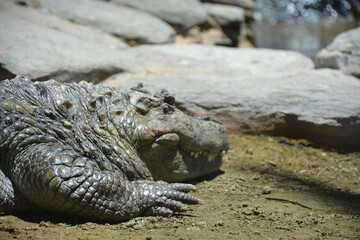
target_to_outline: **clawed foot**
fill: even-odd
[[[143,210],[142,215],[146,215],[167,216],[171,215],[176,212],[182,212],[187,210],[186,204],[203,204],[203,201],[196,197],[188,194],[191,190],[195,190],[195,186],[190,184],[186,184],[178,183],[170,184],[163,182],[139,182],[138,189],[144,201],[143,203],[145,208]]]

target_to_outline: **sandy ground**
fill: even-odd
[[[113,224],[88,222],[71,216],[45,213],[31,213],[19,215],[0,215],[0,239],[125,239],[176,239],[180,240],[191,239],[360,239],[360,152],[344,153],[312,147],[305,141],[265,136],[230,135],[231,148],[224,160],[222,171],[212,176],[196,181],[197,191],[193,193],[204,200],[205,204],[200,206],[191,206],[185,214],[176,215],[169,218],[154,217],[138,218],[123,223]]]

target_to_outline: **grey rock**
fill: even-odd
[[[158,54],[152,58],[145,55],[139,65],[145,66],[146,71],[140,68],[136,69],[138,74],[127,74],[108,79],[105,83],[114,86],[128,87],[139,82],[150,88],[165,88],[175,95],[179,107],[196,116],[212,115],[220,119],[230,132],[238,132],[256,134],[263,133],[308,139],[314,142],[333,146],[360,147],[360,94],[360,81],[353,77],[348,76],[337,70],[314,70],[310,59],[293,52],[256,49],[246,50],[194,45],[192,46],[156,47]],[[141,50],[141,48],[125,50],[128,52]],[[152,50],[148,48],[146,52],[151,55]]]
[[[232,5],[236,6],[250,10],[253,10],[255,7],[255,1],[251,0],[201,0],[202,2],[219,3],[228,5]]]
[[[49,16],[24,7],[15,7],[12,3],[0,2],[0,41],[1,45],[0,60],[0,79],[6,79],[18,74],[26,75],[32,79],[36,79],[40,80],[48,78],[55,78],[61,81],[65,81],[80,80],[84,78],[96,83],[110,75],[128,68],[127,63],[129,59],[125,60],[124,57],[119,54],[124,45],[123,43],[105,33],[100,32],[84,26],[79,26],[54,17]]]
[[[212,16],[217,23],[222,26],[227,26],[234,23],[240,24],[240,23],[245,21],[245,11],[241,8],[233,6],[229,6],[220,4],[214,4],[204,3],[203,5],[207,11],[210,16]]]
[[[209,78],[217,79],[221,76],[221,79],[230,78],[234,78],[249,79],[263,76],[265,73],[267,77],[274,76],[281,77],[279,76],[295,75],[296,73],[315,68],[313,62],[308,58],[296,52],[265,49],[235,49],[224,47],[216,47],[207,45],[185,44],[168,44],[166,45],[140,46],[126,49],[123,51],[124,55],[130,56],[137,60],[137,64],[133,68],[132,72],[164,76],[168,76]]]
[[[193,26],[201,24],[207,21],[207,16],[206,12],[202,7],[198,0],[165,0],[167,1],[161,0],[113,0],[111,1],[120,5],[129,6],[152,14],[169,23],[170,24],[185,30],[190,28]]]
[[[66,0],[59,1],[55,0],[37,0],[31,6],[42,8],[65,19],[78,23],[91,26],[101,30],[129,40],[134,40],[140,43],[148,43],[153,44],[168,43],[173,41],[175,33],[173,29],[165,22],[147,13],[123,6],[119,6],[111,3],[99,1],[89,0],[76,1]]]
[[[51,14],[46,13],[27,7],[20,6],[11,2],[1,1],[0,4],[0,13],[1,13],[13,16],[50,29],[54,29],[64,33],[72,35],[82,39],[83,41],[87,41],[103,45],[115,50],[119,50],[123,49],[127,47],[126,43],[120,39],[112,35],[96,29],[82,25],[76,24],[60,18]]]
[[[345,73],[353,75],[360,78],[360,27],[355,29],[345,32],[337,36],[331,44],[327,47],[319,52],[316,56],[315,60],[315,64],[317,68],[330,68],[339,69]]]
[[[233,41],[233,45],[237,45],[240,38],[241,32],[244,28],[245,18],[245,10],[241,8],[234,6],[230,6],[219,4],[214,4],[204,3],[203,5],[207,11],[210,16],[220,25],[226,35]]]

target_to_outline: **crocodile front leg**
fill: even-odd
[[[128,181],[119,173],[100,170],[96,163],[87,158],[80,155],[70,147],[57,142],[32,145],[16,155],[13,167],[11,169],[11,179],[26,199],[40,207],[51,210],[71,213],[96,220],[112,221],[127,220],[136,216],[151,215],[161,215],[165,216],[183,209],[185,204],[195,204],[202,203],[199,199],[186,193],[194,187],[189,184],[168,184],[164,182],[140,181]]]
[[[9,178],[4,174],[2,170],[0,170],[0,212],[13,212],[29,210],[38,210],[39,208],[35,206],[24,198],[17,188],[14,187],[13,184]]]
[[[4,173],[0,170],[0,212],[13,211],[15,210],[15,192],[12,184],[10,180],[10,179],[7,178]]]

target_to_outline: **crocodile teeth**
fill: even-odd
[[[193,158],[197,158],[202,157],[206,158],[209,162],[214,161],[215,158],[218,157],[223,157],[226,152],[225,150],[219,152],[218,154],[214,153],[210,153],[206,151],[202,151],[196,152],[186,149],[181,149],[188,154]]]
[[[224,150],[220,152],[219,155],[221,157],[223,157],[224,156],[226,152]]]

